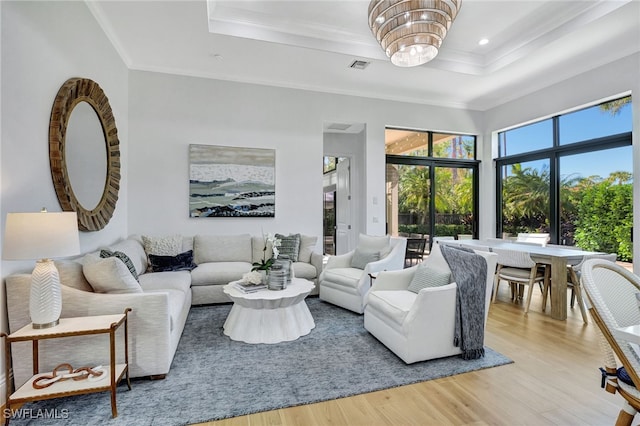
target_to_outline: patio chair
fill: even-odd
[[[409,267],[421,262],[423,260],[426,244],[426,238],[407,238],[407,244],[405,254],[405,268]]]
[[[618,393],[624,400],[615,425],[631,425],[635,415],[640,409],[640,393],[635,385],[640,385],[640,363],[636,345],[617,333],[616,329],[640,324],[640,312],[637,299],[640,294],[640,278],[619,265],[603,259],[588,259],[582,267],[582,284],[591,305],[589,311],[595,324],[601,332],[601,347],[604,358],[601,386],[611,393]],[[619,369],[616,359],[623,365]]]

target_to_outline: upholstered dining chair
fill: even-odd
[[[640,324],[640,310],[638,304],[640,293],[640,278],[619,265],[603,259],[588,259],[582,267],[582,284],[590,304],[589,311],[595,324],[601,332],[601,347],[604,358],[604,368],[601,386],[611,393],[618,393],[625,401],[616,421],[615,426],[631,425],[635,415],[640,409],[640,393],[637,388],[640,384],[640,364],[637,346],[618,333],[617,329]],[[618,368],[617,360],[623,365]]]
[[[453,280],[449,266],[442,254],[440,244],[435,243],[430,254],[421,264],[403,270],[380,272],[367,296],[364,314],[364,328],[407,364],[432,359],[460,354],[462,349],[454,345],[456,310],[457,285]],[[484,286],[484,327],[486,323],[490,302],[492,285],[497,255],[489,252],[475,251],[486,260],[487,276]],[[415,281],[429,281],[428,286],[420,285],[420,289],[413,288],[414,278],[421,273],[428,274]]]
[[[539,264],[532,260],[529,253],[521,251],[492,247],[491,250],[498,255],[496,272],[493,289],[493,301],[495,302],[499,286],[501,280],[507,281],[511,287],[512,300],[516,300],[520,295],[519,285],[528,285],[528,293],[524,313],[527,314],[530,306],[534,284],[539,283],[543,283],[543,288],[547,288],[549,284],[550,274],[550,270],[543,265]]]
[[[400,270],[404,268],[405,253],[407,241],[405,237],[375,236],[360,234],[357,248],[347,253],[329,257],[325,266],[318,279],[320,299],[360,314],[364,311],[364,297],[369,290],[373,279],[372,275],[385,270]]]
[[[550,239],[549,233],[518,233],[515,241],[518,242],[529,243],[533,243],[538,244],[542,246],[546,246]]]
[[[599,254],[585,255],[581,261],[581,262],[575,265],[567,265],[567,288],[571,290],[570,303],[570,307],[573,308],[576,300],[577,300],[581,315],[585,324],[588,323],[588,317],[585,304],[583,299],[581,281],[581,274],[582,268],[585,262],[590,259],[602,259],[611,262],[615,262],[617,258],[617,254],[613,253],[605,253]],[[554,284],[551,281],[549,286],[543,290],[543,311],[545,310],[547,302],[548,295],[550,295],[550,286]],[[564,248],[568,248],[567,246],[563,246]]]

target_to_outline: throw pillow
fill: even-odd
[[[299,234],[290,234],[289,236],[285,236],[281,234],[276,233],[275,236],[276,238],[281,240],[281,244],[278,248],[279,252],[279,256],[282,255],[287,256],[293,262],[297,262],[300,245],[301,235]]]
[[[163,256],[150,254],[149,257],[150,267],[152,272],[177,271],[185,270],[190,271],[197,266],[193,262],[193,251],[191,250],[173,256]]]
[[[355,250],[351,260],[351,267],[359,269],[364,269],[368,263],[374,262],[380,260],[380,252],[369,252],[363,251],[357,248]]]
[[[407,289],[417,294],[421,289],[426,288],[443,286],[449,284],[451,276],[451,272],[437,269],[425,266],[425,267],[420,266],[416,268],[414,276]]]
[[[136,281],[139,281],[138,276],[136,269],[131,260],[125,253],[118,251],[112,251],[104,249],[100,251],[100,257],[103,258],[114,257],[119,259],[125,264]]]
[[[54,263],[58,271],[61,284],[80,290],[85,291],[92,292],[93,290],[83,274],[83,268],[82,263],[74,261],[64,260],[56,260]]]
[[[100,293],[139,293],[143,291],[139,283],[134,279],[126,265],[119,259],[115,257],[110,257],[106,258],[98,258],[94,261],[88,261],[83,264],[83,270],[84,274],[94,291]]]
[[[147,254],[174,256],[182,252],[182,241],[183,239],[181,235],[174,235],[158,237],[148,236],[143,235],[142,238],[144,249]]]
[[[390,241],[390,235],[380,236],[373,236],[364,234],[360,234],[357,246],[361,251],[370,252],[380,252],[380,258],[384,258],[389,254],[391,250]]]
[[[318,237],[314,236],[306,236],[301,234],[300,247],[298,255],[298,262],[310,263],[312,254],[317,242]]]

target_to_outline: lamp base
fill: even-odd
[[[32,328],[35,329],[44,329],[53,327],[59,324],[59,319],[49,323],[44,324],[40,324],[32,323]]]
[[[62,302],[59,275],[54,263],[51,259],[43,259],[38,261],[32,275],[30,298],[29,304],[31,321],[34,329],[49,328],[58,324],[61,312]]]

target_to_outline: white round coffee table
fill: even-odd
[[[294,340],[309,333],[315,326],[313,318],[304,300],[314,287],[313,283],[307,280],[299,278],[294,278],[285,290],[270,290],[266,289],[246,294],[234,287],[232,283],[223,286],[223,292],[229,296],[234,303],[223,327],[224,333],[233,340],[249,343],[266,343],[270,344]]]

